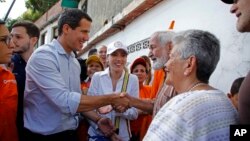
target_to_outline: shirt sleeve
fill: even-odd
[[[80,102],[81,93],[77,92],[70,91],[68,87],[62,77],[59,68],[59,64],[55,54],[47,50],[41,50],[36,52],[35,52],[29,60],[26,69],[26,75],[30,78],[26,81],[33,81],[34,83],[45,97],[46,97],[63,113],[72,114],[73,116],[76,112]],[[80,88],[80,84],[79,82],[79,86]]]

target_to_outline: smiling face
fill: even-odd
[[[65,39],[66,45],[64,47],[65,51],[69,53],[73,51],[80,51],[83,46],[83,42],[84,43],[89,40],[89,33],[91,25],[91,22],[83,18],[79,23],[79,26],[74,29],[73,29],[67,24],[63,25],[63,32]]]
[[[108,59],[110,70],[116,72],[122,72],[127,62],[127,54],[124,50],[120,49],[118,49],[112,53],[109,56],[108,54]]]
[[[92,61],[88,63],[87,68],[87,74],[91,79],[93,75],[96,71],[97,72],[102,71],[102,67],[100,63],[93,61]]]
[[[147,67],[142,66],[144,65],[139,64],[135,66],[131,73],[136,75],[138,77],[139,83],[139,84],[143,84],[143,83],[147,77],[146,68]]]
[[[156,70],[163,68],[165,63],[167,62],[168,58],[168,56],[169,50],[167,46],[166,47],[162,47],[159,43],[155,37],[152,37],[149,42],[149,55],[150,59],[154,62],[153,63],[152,67]]]
[[[107,54],[107,47],[106,46],[102,46],[99,50],[99,52],[98,53],[101,60],[104,65],[106,62],[107,56],[106,58]]]
[[[230,11],[235,14],[238,19],[237,22],[237,30],[241,32],[250,32],[250,7],[249,9],[250,5],[250,0],[235,0],[235,2],[232,6]]]
[[[170,54],[170,57],[167,63],[166,64],[165,70],[167,78],[166,79],[166,83],[169,85],[171,85],[175,87],[178,87],[179,82],[181,82],[184,77],[185,79],[184,71],[185,73],[185,65],[186,61],[182,59],[181,59],[180,55],[177,50],[178,46],[177,44],[172,50]]]
[[[3,25],[5,24],[0,24],[0,64],[5,64],[10,62],[11,61],[11,57],[13,52],[13,48],[14,48],[13,44],[10,40],[10,37],[8,29]]]

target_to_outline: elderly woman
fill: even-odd
[[[216,67],[220,57],[220,47],[218,39],[215,36],[208,32],[199,30],[187,30],[176,35],[173,39],[173,48],[170,54],[170,58],[166,65],[167,78],[166,83],[175,87],[175,88],[178,93],[179,94],[166,103],[158,113],[152,122],[144,139],[146,141],[156,140],[159,141],[167,140],[190,141],[218,140],[222,141],[224,140],[229,141],[229,126],[232,124],[237,124],[238,120],[237,112],[226,96],[223,92],[214,88],[208,84],[209,79]]]
[[[102,95],[108,93],[114,92],[116,93],[125,92],[129,95],[134,97],[138,97],[139,93],[139,85],[137,76],[128,73],[127,69],[124,68],[127,62],[127,56],[128,54],[127,47],[123,45],[119,40],[108,45],[107,52],[107,58],[110,66],[103,71],[97,72],[93,75],[88,93],[90,95]],[[103,117],[106,117],[112,120],[112,122],[118,130],[117,129],[117,133],[122,140],[123,141],[129,141],[131,136],[130,133],[129,120],[137,119],[138,115],[136,108],[130,108],[125,112],[119,113],[111,109],[113,111],[105,110],[100,110],[100,108],[98,113]],[[97,128],[96,124],[93,123],[92,122],[88,132],[90,136],[90,141],[103,140],[107,139],[103,135]],[[106,107],[103,108],[106,109]]]

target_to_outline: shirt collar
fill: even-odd
[[[68,55],[64,49],[63,47],[58,40],[54,39],[53,39],[52,43],[54,44],[59,54],[64,54],[68,56]],[[72,51],[70,54],[71,57],[75,57],[75,55]]]
[[[100,74],[101,76],[106,75],[110,77],[110,71],[109,67],[104,70],[105,71],[100,72]],[[120,78],[120,79],[124,77],[125,73],[125,70],[123,70],[122,74]]]

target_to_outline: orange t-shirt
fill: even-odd
[[[85,117],[79,124],[78,128],[77,129],[78,140],[81,141],[88,141],[88,132],[89,124],[87,120],[86,119]],[[86,82],[82,82],[81,85],[82,94],[87,95],[87,92],[90,85],[90,81]]]
[[[160,87],[163,83],[164,81],[165,73],[163,69],[159,69],[161,70],[155,70],[154,72],[154,76],[152,86],[151,94],[150,98],[152,99],[156,98],[157,93]]]
[[[18,141],[18,136],[16,123],[17,109],[18,96],[17,91],[17,86],[16,82],[15,77],[10,71],[0,66],[0,122],[0,139],[4,141]]]
[[[145,135],[150,124],[152,119],[152,116],[150,115],[139,115],[137,119],[135,120],[131,120],[130,123],[131,132],[137,135],[140,135],[140,140],[142,140]],[[139,98],[142,99],[150,99],[151,87],[151,86],[144,85],[144,86],[140,88],[139,94]]]

